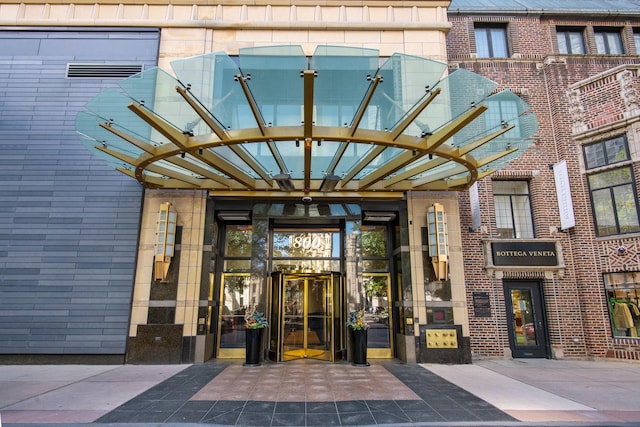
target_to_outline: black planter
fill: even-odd
[[[261,342],[261,337],[263,328],[253,329],[245,328],[246,334],[246,358],[245,365],[259,365],[260,360]]]
[[[353,365],[362,366],[369,366],[369,363],[367,363],[367,329],[355,330],[351,329],[353,340]]]

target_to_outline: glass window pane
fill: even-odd
[[[533,316],[532,300],[531,291],[527,289],[511,289],[511,300],[513,311],[513,330],[515,337],[514,343],[518,346],[528,346],[537,345],[536,330],[536,325]]]
[[[501,28],[492,28],[491,31],[491,47],[493,52],[492,57],[506,57],[508,56],[507,52],[506,33],[505,29]]]
[[[640,31],[636,31],[635,33],[634,31],[634,40],[635,44],[636,54],[640,54]]]
[[[362,253],[364,257],[387,257],[387,251],[386,226],[362,226]]]
[[[586,163],[586,168],[590,169],[605,165],[606,163],[604,148],[603,144],[598,143],[586,146],[584,148]]]
[[[616,234],[616,226],[611,193],[608,189],[592,191],[593,206],[597,233],[599,235],[605,235]]]
[[[245,346],[245,332],[244,321],[245,307],[249,300],[249,275],[225,275],[223,279],[222,290],[220,333],[220,348],[240,348]]]
[[[240,257],[251,257],[252,233],[251,226],[245,225],[228,225],[227,228],[225,242],[225,256]]]
[[[607,52],[606,43],[605,38],[603,33],[595,33],[595,38],[597,50],[597,53],[602,54],[606,54]]]
[[[568,54],[569,52],[569,48],[567,44],[567,33],[565,32],[558,32],[557,34],[558,52],[562,54]]]
[[[620,36],[620,34],[616,33],[607,33],[607,42],[609,50],[608,54],[622,54],[622,44]]]
[[[531,216],[530,202],[528,196],[512,196],[514,218],[516,233],[516,238],[534,238]]]
[[[488,33],[488,29],[484,28],[475,28],[476,50],[478,58],[485,58],[490,57],[489,42]]]
[[[616,187],[613,190],[620,233],[627,233],[636,232],[640,230],[637,213],[637,206],[632,186],[630,184]]]
[[[570,54],[584,54],[585,51],[582,34],[581,32],[569,32],[570,44]]]

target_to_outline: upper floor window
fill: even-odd
[[[534,238],[534,232],[530,200],[528,181],[492,181],[497,231],[500,238]]]
[[[608,140],[584,146],[584,152],[586,169],[592,169],[631,159],[630,156],[625,136],[620,136]]]
[[[557,38],[559,53],[564,54],[585,54],[585,51],[583,35],[583,29],[574,27],[559,27],[557,30]]]
[[[634,34],[633,32],[635,45],[636,53],[636,54],[640,55],[640,29],[634,29]]]
[[[597,51],[600,54],[619,55],[623,53],[623,49],[620,30],[615,28],[594,28]]]
[[[635,185],[631,166],[626,165],[618,168],[592,173],[587,176],[597,236],[603,236],[639,232],[640,226]],[[587,170],[617,163],[630,159],[627,141],[623,135],[612,139],[584,146],[585,163]]]
[[[498,58],[504,58],[508,57],[507,38],[506,25],[496,24],[476,24],[475,29],[476,50],[478,58],[487,58],[491,57]]]

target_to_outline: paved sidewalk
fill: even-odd
[[[294,362],[245,367],[238,361],[218,361],[197,365],[140,365],[110,366],[68,365],[35,366],[23,365],[0,366],[0,427],[72,426],[123,427],[226,425],[261,426],[340,426],[344,425],[447,426],[640,426],[640,364],[608,361],[573,361],[534,359],[500,360],[478,360],[472,365],[409,365],[391,361],[371,361],[371,367],[356,367],[346,363]]]

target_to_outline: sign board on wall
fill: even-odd
[[[553,165],[554,176],[560,217],[561,229],[564,230],[575,226],[575,219],[569,181],[566,161],[564,160]]]
[[[488,292],[473,292],[473,301],[474,311],[475,317],[491,317],[491,306]]]
[[[536,266],[558,266],[558,258],[555,242],[537,242],[529,241],[519,242],[509,241],[507,242],[492,242],[491,247],[494,266],[525,266],[529,267]]]

